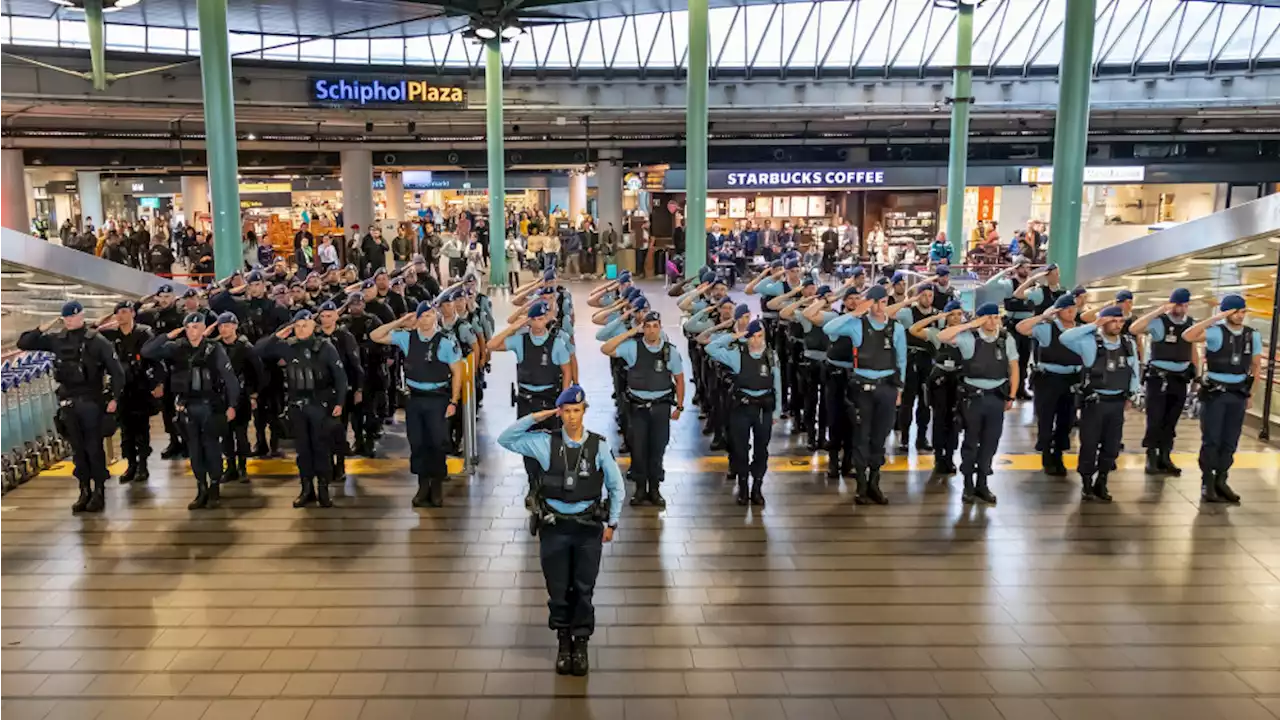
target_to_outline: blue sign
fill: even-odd
[[[461,87],[439,86],[424,80],[397,78],[381,79],[327,77],[311,77],[309,81],[312,101],[319,104],[347,106],[354,105],[411,105],[429,107],[461,107],[465,105],[466,91]]]

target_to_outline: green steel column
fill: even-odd
[[[1096,0],[1073,0],[1067,4],[1064,34],[1064,48],[1059,77],[1060,88],[1055,133],[1050,230],[1049,261],[1059,265],[1062,284],[1070,286],[1075,283],[1082,215],[1083,180],[1086,157],[1093,55]]]
[[[688,76],[686,140],[686,238],[685,277],[694,277],[706,261],[707,148],[708,144],[708,0],[688,0]]]
[[[214,241],[215,276],[222,279],[243,267],[243,255],[241,241],[241,215],[238,191],[238,165],[230,51],[227,18],[227,0],[197,0],[200,39],[206,146]]]
[[[964,239],[964,198],[966,185],[969,121],[972,90],[972,58],[974,5],[962,2],[958,5],[956,59],[953,74],[952,103],[947,194],[947,217],[946,230],[954,261],[959,264],[964,262],[966,246]]]
[[[490,284],[496,287],[504,287],[507,281],[505,238],[505,182],[503,104],[503,66],[500,37],[486,41],[485,87],[489,208]]]
[[[103,0],[85,0],[84,7],[86,23],[90,41],[91,77],[94,89],[100,91],[106,89],[105,53],[105,30],[103,10]]]

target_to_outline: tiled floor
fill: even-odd
[[[502,401],[511,374],[509,357],[497,360],[482,421],[483,463],[479,476],[452,482],[443,511],[413,511],[406,462],[394,443],[387,459],[364,462],[331,511],[288,507],[296,488],[283,463],[262,464],[252,485],[227,488],[222,510],[187,512],[192,490],[181,466],[153,459],[153,480],[146,488],[109,488],[109,510],[100,517],[72,517],[70,480],[50,472],[2,499],[3,718],[133,719],[583,718],[822,719],[926,718],[1240,720],[1280,717],[1280,456],[1248,439],[1233,481],[1245,505],[1199,509],[1195,474],[1150,484],[1131,457],[1113,480],[1114,506],[1080,506],[1075,485],[1027,470],[1029,410],[1011,412],[1006,432],[1009,456],[992,484],[1001,499],[997,508],[964,508],[956,488],[930,483],[912,454],[888,475],[889,508],[855,508],[845,484],[827,482],[779,426],[765,512],[737,507],[691,416],[675,427],[664,512],[626,508],[617,540],[607,548],[597,595],[599,625],[589,680],[555,677],[535,544],[524,528],[521,464],[491,442],[513,413]],[[605,366],[583,326],[578,349],[591,402],[590,426],[611,432]],[[1195,424],[1184,420],[1179,449],[1195,451]],[[1136,416],[1125,438],[1132,452],[1140,443]]]

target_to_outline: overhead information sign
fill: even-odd
[[[364,106],[368,105],[458,108],[466,106],[466,91],[463,87],[439,85],[426,80],[398,78],[313,77],[308,80],[310,84],[310,96],[313,102],[318,104],[344,106]]]

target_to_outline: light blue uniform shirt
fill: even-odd
[[[1145,332],[1151,339],[1152,344],[1165,342],[1165,328],[1159,316],[1148,324]],[[1155,360],[1151,360],[1150,364],[1154,367],[1171,372],[1184,372],[1189,366],[1191,362],[1179,362]],[[1190,316],[1184,315],[1181,322],[1171,315],[1166,314],[1160,317],[1166,317],[1176,325],[1184,325],[1190,322]],[[1209,332],[1206,331],[1206,339]]]
[[[827,350],[813,350],[805,348],[802,353],[807,358],[819,360],[827,360]],[[802,312],[797,312],[793,315],[799,323],[806,334],[814,328],[814,324],[805,317]],[[838,314],[830,311],[825,311],[822,313],[823,327],[828,323],[838,317]]]
[[[498,443],[505,449],[536,460],[544,471],[550,469],[551,457],[551,439],[549,433],[529,430],[535,425],[532,415],[526,415],[502,432],[498,438]],[[625,493],[623,479],[607,439],[601,437],[597,457],[597,468],[603,471],[606,497],[610,499],[609,525],[616,525],[620,517]],[[548,506],[559,514],[572,515],[584,512],[591,506],[592,500],[570,503],[547,499]],[[581,444],[571,440],[561,428],[562,438],[566,447],[578,448]]]
[[[424,335],[420,330],[392,330],[389,336],[392,345],[399,349],[402,354],[408,355],[410,344],[410,332],[417,332],[420,340],[429,341],[442,331],[438,328],[430,335]],[[451,337],[443,337],[437,349],[437,359],[447,364],[451,364],[462,359],[458,345]],[[410,380],[406,378],[406,383],[410,388],[423,391],[435,390],[449,386],[450,382],[423,383]]]
[[[1048,323],[1039,323],[1033,327],[1031,338],[1042,348],[1048,347],[1052,340],[1052,334]],[[1055,374],[1066,375],[1077,374],[1083,367],[1079,365],[1064,366],[1052,363],[1041,362],[1036,366],[1042,370]],[[1064,333],[1068,331],[1056,317],[1052,322]]]
[[[713,316],[714,308],[709,306],[698,311],[684,323],[683,329],[686,333],[697,335],[718,324],[718,315]]]
[[[1046,286],[1038,284],[1026,292],[1025,298],[1030,301],[1035,305],[1039,305],[1045,300],[1045,288]],[[1051,288],[1056,291],[1058,290],[1062,290],[1062,286]]]
[[[1226,321],[1222,320],[1205,330],[1205,346],[1207,351],[1216,352],[1222,348],[1224,338],[1223,333],[1228,331],[1234,335],[1239,335],[1243,328],[1238,332],[1226,327]],[[1207,372],[1208,379],[1221,383],[1233,384],[1244,382],[1248,374],[1234,374],[1211,372]],[[1252,346],[1250,350],[1251,356],[1245,367],[1251,368],[1252,358],[1262,354],[1261,334],[1255,330],[1252,334]]]
[[[766,299],[762,306],[764,314],[770,317],[777,317],[778,311],[771,310],[767,309],[767,300],[783,295],[786,291],[783,285],[785,278],[785,274],[783,279],[777,279],[769,278],[762,281],[756,285],[755,293]],[[798,282],[791,285],[795,288]]]
[[[1096,333],[1097,325],[1087,324],[1070,329],[1063,333],[1060,340],[1064,346],[1081,357],[1084,368],[1091,368],[1096,360],[1097,350]],[[1128,391],[1095,389],[1098,394],[1117,395],[1126,393],[1131,394],[1137,393],[1139,389],[1139,366],[1136,351],[1136,343],[1132,343],[1130,355],[1127,361],[1130,369],[1130,382]],[[1103,346],[1109,349],[1115,349],[1121,346],[1120,339],[1113,341],[1103,337]]]
[[[616,302],[620,299],[619,291],[611,290],[600,295],[598,301],[602,307],[606,307]]]
[[[664,335],[657,346],[650,345],[640,337],[633,337],[621,343],[616,350],[617,357],[623,360],[629,370],[637,363],[637,353],[640,345],[643,344],[648,354],[656,355],[660,352],[663,346],[668,340]],[[675,380],[675,376],[683,373],[683,360],[673,345],[671,350],[667,369],[673,377],[673,387]],[[651,391],[628,389],[628,392],[644,400],[657,399],[669,394],[665,391]]]
[[[980,330],[973,330],[957,334],[954,344],[960,353],[962,359],[969,360],[973,358],[980,335],[983,342],[995,342],[999,334],[988,336]],[[972,378],[964,376],[963,381],[970,386],[986,390],[994,389],[1007,383],[1007,381],[987,378]],[[1011,334],[1006,334],[1005,345],[1005,355],[1006,361],[1017,362],[1018,356],[1015,341]],[[937,345],[937,330],[929,328],[930,338]]]
[[[471,322],[460,317],[456,316],[452,321],[445,321],[442,317],[440,322],[442,327],[448,331],[454,331],[459,340],[474,347],[477,341],[477,335],[474,327]]]
[[[721,337],[726,338],[719,342],[714,342],[707,345],[706,350],[709,356],[728,367],[735,375],[741,373],[741,352],[746,351],[745,344],[741,350],[729,347],[729,340],[733,336],[726,332]],[[775,396],[773,418],[780,418],[782,407],[781,381],[777,362],[775,361],[772,368],[773,382],[773,390],[762,390],[742,389],[742,393],[755,397],[762,397],[772,391]],[[752,352],[751,356],[756,359],[760,358],[762,354]]]
[[[915,318],[912,312],[912,306],[908,306],[899,310],[897,314],[894,316],[899,324],[905,331],[910,329],[915,323]],[[935,322],[927,327],[941,327],[945,317],[943,313],[939,312],[934,312]]]
[[[834,340],[839,337],[849,337],[855,349],[860,348],[862,343],[862,318],[866,317],[874,329],[882,330],[887,324],[866,316],[856,316],[845,314],[825,324],[824,329],[829,338]],[[893,340],[896,363],[901,382],[905,382],[906,360],[907,353],[905,332],[901,323],[894,323]],[[859,367],[854,369],[854,374],[865,379],[881,379],[893,375],[894,370],[873,370]]]
[[[982,286],[983,291],[981,299],[982,303],[993,302],[1000,304],[1005,300],[1013,297],[1014,292],[1021,281],[1015,283],[1014,279],[1009,277],[1001,277],[987,282]],[[1021,320],[1032,316],[1033,312],[1029,311],[1006,311],[1007,315],[1014,319]],[[1039,292],[1039,296],[1043,299],[1043,291],[1033,287],[1027,294],[1027,299],[1035,303],[1041,302],[1030,297],[1032,292]]]
[[[709,306],[710,301],[704,295],[690,303],[690,312],[695,313]],[[696,295],[698,291],[695,289],[684,293],[678,298],[677,305]]]
[[[611,320],[596,333],[596,339],[602,342],[605,342],[623,333],[628,329],[628,325],[619,314],[616,318]]]
[[[524,337],[530,336],[534,345],[540,347],[545,344],[552,335],[548,333],[541,335],[534,335],[526,330],[509,336],[505,341],[504,346],[515,355],[517,364],[523,361]],[[571,359],[571,353],[562,335],[558,335],[554,337],[550,361],[557,365],[567,365]],[[529,385],[521,383],[520,387],[531,392],[539,392],[551,389],[553,385]]]

